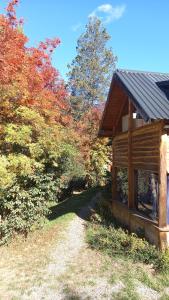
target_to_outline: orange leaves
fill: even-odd
[[[48,53],[52,53],[54,50],[60,43],[61,42],[59,38],[55,38],[53,39],[46,39],[46,41],[45,42],[41,42],[39,45],[39,50],[49,51],[48,52]]]
[[[25,55],[25,44],[27,40],[26,36],[24,36],[22,32],[21,32],[17,29],[12,27],[10,23],[8,22],[8,18],[2,15],[0,15],[0,33],[1,31],[0,38],[0,80],[1,84],[5,83],[6,84],[10,82],[15,78],[15,74],[20,70],[20,66],[23,62]]]
[[[44,42],[41,42],[37,48],[34,47],[30,48],[26,47],[26,43],[28,39],[23,33],[21,29],[17,26],[24,22],[16,18],[15,6],[18,4],[18,0],[11,0],[8,5],[6,10],[8,15],[0,15],[0,85],[11,86],[11,89],[16,92],[12,94],[13,96],[8,99],[14,107],[21,105],[36,107],[43,115],[44,111],[49,110],[48,115],[51,114],[51,118],[57,121],[65,119],[65,112],[68,108],[68,104],[66,99],[67,93],[63,82],[60,78],[59,72],[52,66],[51,59],[51,54],[60,43],[60,39],[56,38],[52,39],[48,39]],[[12,109],[10,104],[8,110]]]

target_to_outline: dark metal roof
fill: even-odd
[[[117,80],[121,84],[133,101],[136,107],[142,115],[145,120],[152,119],[169,119],[169,74],[164,73],[148,72],[124,70],[119,69],[114,72],[113,80]]]

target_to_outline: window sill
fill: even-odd
[[[158,220],[153,220],[135,210],[133,210],[131,209],[130,211],[132,215],[133,216],[134,216],[141,219],[154,225],[158,227]]]

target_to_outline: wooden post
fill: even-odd
[[[133,121],[133,117],[132,112],[133,114],[132,103],[130,99],[129,100],[128,117],[128,208],[134,208],[134,172],[132,165],[132,135]]]
[[[115,159],[114,158],[114,143],[112,143],[112,162],[113,160],[112,169],[112,201],[115,200],[116,200],[117,190],[117,170],[114,164]]]
[[[166,227],[167,225],[167,136],[168,135],[165,134],[161,135],[160,156],[160,160],[159,179],[160,188],[159,191],[159,227]]]

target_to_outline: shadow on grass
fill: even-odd
[[[87,220],[89,215],[81,213],[82,208],[88,205],[91,201],[93,197],[95,197],[98,192],[101,191],[101,188],[97,187],[99,188],[92,188],[81,193],[73,195],[67,199],[55,205],[50,208],[51,212],[48,217],[48,220],[51,221],[55,220],[60,217],[69,213],[74,213],[78,215],[81,218],[85,220]]]

